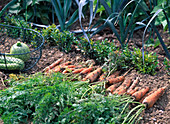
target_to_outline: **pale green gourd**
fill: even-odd
[[[18,58],[24,61],[25,62],[29,60],[30,58],[30,53],[29,53],[26,52],[30,52],[30,50],[28,46],[26,44],[19,41],[13,45],[10,50],[10,54],[19,54],[24,53],[28,53],[21,55],[15,55],[12,57]]]
[[[4,56],[0,56],[0,69],[15,70],[23,70],[25,66],[25,64],[23,60],[17,58],[11,57],[7,57],[7,55],[4,59]]]

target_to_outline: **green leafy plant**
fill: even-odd
[[[52,10],[47,6],[51,6],[50,0],[41,0],[43,1],[35,0],[16,0],[18,1],[12,0],[15,2],[11,2],[14,4],[9,4],[11,5],[4,7],[8,9],[9,9],[9,13],[14,15],[21,19],[25,20],[26,22],[29,21],[38,23],[49,24],[50,20],[50,13],[52,13]]]
[[[91,86],[88,82],[79,81],[73,82],[67,79],[68,78],[60,73],[52,73],[48,76],[46,76],[41,73],[37,73],[28,77],[22,78],[19,80],[8,80],[13,85],[7,89],[0,91],[0,112],[1,118],[4,123],[26,123],[30,122],[37,123],[61,123],[65,124],[70,123],[82,123],[86,122],[101,123],[116,123],[118,124],[123,122],[125,117],[128,115],[129,109],[128,104],[133,103],[133,99],[131,97],[127,96],[114,95],[104,96],[105,93],[103,89],[103,83],[97,84]],[[130,117],[125,119],[129,120]]]
[[[73,2],[73,0],[63,0],[65,1],[59,0],[51,0],[51,2],[54,8],[55,12],[56,15],[60,25],[59,24],[59,28],[63,31],[64,30],[68,30],[71,25],[77,20],[78,20],[78,7],[72,14],[72,15],[69,14],[71,9],[71,6]],[[77,3],[79,2],[77,1],[76,1]]]
[[[55,45],[55,41],[51,34],[52,34],[52,32],[58,31],[58,29],[55,24],[51,24],[53,25],[48,26],[50,27],[44,28],[43,27],[42,34],[44,37],[47,43],[48,42],[51,44]]]
[[[132,36],[133,32],[135,28],[134,17],[139,5],[140,1],[138,2],[134,1],[133,0],[129,2],[126,0],[112,0],[108,2],[108,1],[101,0],[97,0],[95,9],[94,10],[93,8],[93,3],[92,1],[88,1],[90,5],[90,17],[89,30],[90,30],[95,27],[102,23],[102,25],[97,28],[91,35],[90,37],[94,36],[97,33],[107,27],[110,27],[113,32],[117,38],[121,45],[123,47],[127,45],[129,41]],[[91,23],[97,11],[97,9],[98,5],[102,5],[104,7],[106,15],[106,17],[102,19],[102,18],[90,29],[91,25]],[[79,8],[79,18],[81,27],[86,38],[88,39],[88,38],[81,24],[81,16],[83,5],[84,7],[87,3],[88,2],[80,3],[81,6]],[[135,8],[133,12],[124,10],[130,5],[133,6]],[[117,30],[116,26],[118,23],[120,32],[120,34]],[[132,2],[136,3],[135,4],[131,4]],[[93,9],[94,11],[94,13],[93,14]],[[136,4],[136,6],[134,5]]]
[[[21,19],[21,20],[14,16],[6,15],[5,18],[5,22],[4,20],[3,24],[8,25],[19,27],[32,29],[31,25],[29,24],[25,21]]]
[[[73,33],[72,33],[68,31],[62,31],[62,32],[57,28],[55,24],[54,24],[52,25],[51,25],[48,27],[42,30],[42,34],[44,37],[47,43],[50,43],[51,46],[58,46],[59,49],[65,52],[68,52],[72,50],[73,48],[73,44],[76,40],[76,38]]]
[[[133,54],[132,58],[132,62],[135,66],[135,68],[139,71],[143,73],[154,74],[152,75],[156,74],[156,71],[155,71],[158,66],[158,63],[157,58],[158,60],[156,53],[152,54],[153,53],[148,53],[144,52],[145,63],[143,63],[142,58],[142,53],[140,49],[136,49],[136,47],[132,53]]]
[[[127,46],[122,52],[117,51],[116,53],[114,52],[110,53],[108,57],[109,59],[107,61],[109,60],[110,61],[109,64],[113,66],[108,66],[112,69],[109,70],[115,69],[119,69],[118,70],[122,69],[126,69],[134,67],[136,70],[142,73],[152,74],[152,75],[156,74],[156,69],[158,66],[158,61],[157,61],[158,59],[156,54],[148,53],[144,52],[145,59],[145,63],[143,63],[142,55],[142,51],[138,48],[137,50],[137,48],[133,48],[133,49],[134,50],[130,51]]]
[[[90,45],[87,39],[83,37],[79,37],[79,39],[75,41],[76,46],[77,50],[80,50],[82,54],[86,56],[91,58],[95,58],[96,55],[97,57],[97,51],[93,48],[92,50],[90,46],[94,47],[94,43],[91,39],[90,41]]]
[[[0,108],[1,118],[3,119],[4,123],[13,123],[20,122],[27,123],[27,122],[29,118],[34,119],[35,122],[39,122],[48,123],[51,121],[56,119],[55,117],[59,115],[63,108],[63,107],[67,106],[72,98],[69,94],[71,95],[72,94],[68,93],[69,86],[65,86],[69,84],[70,83],[66,81],[62,81],[64,77],[60,74],[56,74],[53,78],[48,79],[48,77],[45,77],[41,74],[37,74],[35,75],[30,77],[25,80],[20,80],[12,83],[12,87],[5,90],[6,91],[1,91],[1,97]]]
[[[88,40],[86,38],[82,37],[80,37],[78,41],[77,39],[75,42],[77,46],[76,46],[78,50],[80,49],[83,54],[88,57],[95,59],[99,64],[103,64],[108,57],[108,54],[116,50],[116,48],[117,50],[116,45],[114,45],[114,42],[108,42],[108,40],[106,39],[102,41],[98,41],[100,40],[93,42],[95,41],[90,40],[90,46]]]
[[[166,71],[167,69],[169,76],[170,74],[170,61],[166,58],[164,58],[164,62],[163,62],[165,66]]]

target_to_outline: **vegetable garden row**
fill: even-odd
[[[0,91],[0,119],[2,119],[4,124],[24,123],[47,124],[59,123],[64,124],[72,123],[83,124],[94,123],[101,124],[138,124],[143,120],[147,110],[155,109],[155,104],[163,101],[162,99],[168,96],[162,104],[166,104],[162,110],[168,108],[169,97],[167,94],[169,87],[169,74],[170,60],[168,37],[164,40],[159,31],[170,32],[169,13],[169,0],[154,1],[146,0],[68,0],[12,0],[4,6],[0,6],[0,73],[6,73],[6,71],[11,71],[5,79],[0,74],[0,82],[7,88]],[[52,56],[58,58],[56,61],[48,61],[44,64],[48,57],[51,48],[67,54],[74,52],[82,55],[87,61],[82,61],[78,63],[71,61],[65,61],[70,57],[59,56]],[[37,66],[42,54],[45,56],[41,66],[42,71],[36,71]],[[165,78],[157,82],[154,75],[158,72],[158,77],[162,71]],[[138,31],[140,32],[140,40],[138,44],[134,37]],[[139,74],[132,77],[128,75],[133,69]],[[143,77],[152,76],[152,80],[141,81]],[[34,74],[26,75],[24,71],[30,73],[32,68]],[[41,51],[48,46],[50,48],[44,53]],[[93,40],[100,36],[105,40]],[[110,40],[106,39],[107,35],[112,35]],[[84,24],[83,18],[89,18]],[[158,48],[159,55],[154,51]],[[14,70],[20,73],[13,74]],[[163,69],[159,66],[163,64]],[[95,63],[89,59],[95,60]],[[148,81],[150,85],[146,85]]]

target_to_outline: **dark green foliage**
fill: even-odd
[[[127,114],[122,114],[121,117],[119,117],[122,110],[124,106],[125,105],[120,102],[121,101],[119,96],[115,97],[111,96],[106,96],[108,97],[93,98],[89,99],[85,102],[83,102],[79,104],[74,104],[75,109],[71,111],[68,111],[68,108],[64,109],[63,113],[58,117],[61,118],[60,123],[66,123],[64,124],[70,123],[74,123],[79,124],[77,123],[84,124],[88,123],[95,124],[101,123],[106,124],[112,123],[117,124],[121,124],[121,123],[126,115]],[[115,98],[117,100],[112,100]]]
[[[9,9],[9,13],[14,15],[21,19],[24,19],[26,22],[29,21],[38,23],[49,24],[50,20],[50,15],[52,12],[52,11],[51,7],[48,6],[52,6],[50,2],[50,0],[40,0],[42,1],[36,0],[19,0],[12,5],[7,9]]]
[[[59,49],[65,52],[68,52],[72,50],[73,44],[76,40],[76,38],[73,33],[72,33],[68,31],[66,31],[60,32],[59,29],[57,29],[55,24],[52,25],[47,28],[42,30],[42,34],[46,40],[48,42],[53,46],[58,46]]]
[[[148,53],[144,52],[144,64],[142,58],[142,53],[140,49],[136,49],[136,47],[132,53],[133,54],[132,59],[132,64],[134,64],[136,69],[140,72],[143,73],[154,74],[152,75],[156,74],[156,69],[158,66],[158,61],[157,61],[158,59],[156,53],[152,54],[153,53]]]
[[[59,48],[61,50],[65,52],[68,52],[72,50],[73,46],[73,44],[76,39],[74,36],[74,34],[68,31],[59,32],[61,31],[57,30],[55,30],[57,31],[51,33],[51,35],[54,39],[55,43]]]
[[[96,123],[110,123],[121,124],[128,112],[128,107],[124,106],[132,100],[129,97],[125,96],[111,95],[113,96],[106,96],[102,95],[104,90],[101,84],[99,85],[93,85],[90,89],[88,82],[72,82],[68,80],[65,80],[65,76],[59,73],[51,74],[49,78],[40,73],[36,74],[26,78],[22,78],[21,80],[17,81],[11,80],[12,86],[5,90],[0,92],[0,112],[1,118],[4,122],[4,124],[23,123],[28,123],[28,121],[35,123],[66,123],[64,124],[71,123],[87,123],[91,122]]]
[[[53,75],[53,78],[46,77],[41,74],[37,74],[29,78],[24,81],[20,81],[14,82],[13,83],[12,87],[9,88],[4,91],[1,92],[0,110],[2,117],[1,117],[5,123],[24,122],[29,121],[27,120],[31,118],[33,119],[37,122],[41,122],[45,123],[48,122],[48,123],[53,120],[58,116],[65,106],[68,106],[72,100],[71,101],[72,98],[70,92],[71,92],[68,81],[63,81],[63,77],[61,74],[57,74]]]
[[[80,37],[80,39],[75,42],[77,44],[77,48],[80,49],[83,54],[87,56],[96,60],[99,64],[103,64],[104,63],[107,58],[108,60],[108,54],[116,50],[117,49],[115,44],[112,42],[108,42],[108,40],[106,39],[102,41],[98,41],[100,40],[94,42],[94,41],[91,40],[90,42],[91,46],[91,48],[88,41],[86,41],[88,40],[82,37]]]
[[[166,58],[164,58],[164,62],[165,68],[168,72],[169,76],[170,74],[170,60],[169,60]]]
[[[109,56],[110,63],[112,63],[113,68],[120,69],[126,69],[134,67],[136,70],[142,73],[152,74],[152,75],[156,74],[156,68],[158,67],[158,63],[157,58],[158,60],[156,53],[155,54],[149,53],[144,52],[145,63],[143,63],[142,56],[142,52],[139,48],[137,49],[138,48],[133,48],[133,51],[131,51],[126,47],[122,52],[118,52],[118,54],[114,52],[110,53]]]

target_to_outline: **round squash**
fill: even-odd
[[[20,54],[22,55],[15,55],[12,57],[18,58],[24,61],[25,62],[29,60],[30,58],[30,53],[28,53],[26,52],[30,52],[30,50],[28,46],[26,44],[19,41],[13,45],[10,49],[10,54]],[[28,54],[21,54],[22,53],[27,53]]]

